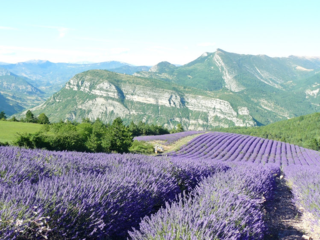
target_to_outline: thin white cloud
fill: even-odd
[[[96,38],[82,37],[77,37],[74,39],[85,40],[91,41],[102,42],[113,42],[110,40],[106,39]]]
[[[0,29],[3,30],[18,30],[16,28],[8,27],[4,26],[0,26]]]
[[[153,47],[148,47],[144,49],[149,52],[154,52],[158,54],[165,54],[169,52],[167,51],[173,52],[171,51],[175,51],[175,49],[161,46],[151,46]]]
[[[113,54],[119,54],[126,53],[131,49],[125,48],[114,48],[110,49],[110,52]]]
[[[45,28],[50,29],[54,29],[58,31],[59,37],[59,38],[63,38],[67,33],[68,32],[73,29],[69,28],[63,27],[52,26],[48,26],[36,25],[31,25],[34,27]]]
[[[16,52],[18,51],[23,52],[40,53],[58,55],[78,56],[96,56],[98,53],[82,51],[74,50],[66,50],[58,49],[38,48],[27,47],[9,46],[0,46],[0,52],[11,52],[15,51]]]
[[[93,51],[87,50],[88,51],[78,50],[55,49],[47,48],[23,47],[15,46],[6,46],[0,45],[0,55],[4,56],[5,55],[16,55],[21,56],[26,55],[30,55],[30,54],[39,56],[39,58],[45,58],[60,59],[64,58],[80,59],[94,61],[97,59],[108,57],[111,58],[116,58],[128,53],[131,50],[128,48],[113,48]]]
[[[59,33],[59,38],[63,38],[70,29],[66,28],[57,28],[57,29]]]
[[[213,46],[216,44],[212,42],[204,42],[202,43],[197,44],[197,46],[206,47]]]
[[[175,49],[161,46],[153,46],[155,47],[151,47],[151,49],[162,50],[167,50],[171,51]]]

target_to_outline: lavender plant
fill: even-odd
[[[0,239],[15,239],[22,236],[28,239],[36,239],[40,237],[36,223],[41,219],[51,218],[46,222],[51,229],[45,234],[54,239],[73,238],[78,239],[125,238],[127,231],[133,227],[137,227],[141,218],[156,212],[166,202],[172,202],[177,194],[183,189],[191,190],[202,178],[227,169],[226,165],[203,161],[194,165],[187,159],[171,159],[129,154],[125,155],[117,154],[98,154],[67,152],[56,152],[22,149],[10,147],[0,147]],[[37,217],[33,216],[35,206],[37,206]],[[45,232],[48,227],[39,231]]]
[[[273,191],[275,184],[275,176],[279,174],[280,168],[271,164],[264,167],[256,165],[243,165],[223,173],[218,173],[203,180],[191,193],[192,197],[185,195],[181,195],[176,202],[171,204],[167,203],[166,206],[150,217],[145,217],[140,224],[140,230],[135,230],[129,233],[132,240],[153,239],[157,240],[172,239],[211,239],[215,240],[222,239],[263,239],[266,228],[261,210],[261,206],[265,199],[269,200],[272,196]]]
[[[289,184],[292,188],[294,196],[294,199],[298,206],[303,207],[306,211],[311,213],[318,219],[320,219],[320,199],[319,195],[320,191],[320,176],[319,178],[320,167],[298,166],[289,166],[283,169],[285,173]]]
[[[213,132],[204,134],[195,138],[177,151],[169,153],[169,156],[187,158],[196,160],[201,159],[207,159],[231,162],[244,162],[267,163],[275,163],[282,166],[290,165],[294,164],[307,166],[310,165],[320,165],[320,153],[316,151],[308,149],[282,142],[265,139],[257,137],[248,136],[230,133]]]

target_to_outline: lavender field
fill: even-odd
[[[320,166],[320,153],[316,151],[304,148],[294,145],[282,142],[266,139],[238,134],[213,132],[211,133],[204,134],[194,139],[177,151],[169,154],[174,157],[184,157],[192,159],[206,159],[230,162],[242,162],[259,163],[263,164],[268,163],[274,163],[280,166],[305,165],[308,166],[312,165],[315,166]]]
[[[319,186],[320,154],[315,151],[280,142],[236,134],[215,132],[200,135],[175,152],[171,152],[168,157],[158,157],[130,154],[100,154],[69,152],[53,152],[42,150],[31,150],[12,147],[0,147],[0,239],[161,239],[269,239],[271,229],[266,214],[266,205],[272,203],[277,191],[279,179],[284,178],[292,188],[294,204],[303,208],[317,219],[320,218]],[[314,221],[315,226],[319,223]]]

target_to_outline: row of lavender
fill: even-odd
[[[293,191],[295,204],[300,208],[304,209],[304,212],[311,213],[311,217],[307,215],[306,220],[310,226],[314,236],[320,239],[320,228],[319,230],[320,222],[320,166],[294,166],[286,166],[283,170],[286,176],[289,185]]]
[[[279,166],[271,164],[264,166],[242,164],[224,173],[218,173],[205,179],[192,191],[191,196],[184,195],[175,202],[167,205],[155,214],[150,217],[145,217],[140,224],[140,230],[135,230],[129,234],[135,240],[152,239],[156,240],[173,239],[234,239],[263,239],[264,235],[267,231],[267,227],[263,219],[262,207],[262,203],[271,199],[275,185],[275,177],[280,175],[280,170]]]
[[[171,153],[171,156],[184,157],[192,159],[204,159],[219,160],[228,163],[241,163],[250,162],[258,165],[274,163],[282,167],[286,178],[293,191],[296,204],[300,207],[304,208],[306,212],[311,213],[315,221],[308,223],[316,227],[320,222],[320,153],[316,151],[285,143],[261,138],[229,133],[222,133],[216,132],[202,135],[194,139],[186,145],[182,147],[179,151]]]
[[[138,239],[261,239],[266,229],[262,219],[261,206],[261,198],[271,199],[275,176],[279,174],[279,165],[282,161],[277,164],[245,164],[242,158],[222,163],[209,156],[207,160],[196,146],[198,141],[192,141],[193,152],[187,154],[180,150],[179,155],[170,159],[142,156],[143,155],[92,154],[30,150],[7,147],[0,147],[0,239],[13,239],[20,235],[33,239],[47,235],[56,238],[84,238],[88,239],[121,238],[126,237],[128,230],[138,227],[141,218],[146,217],[140,224],[140,230],[131,231],[131,238]],[[304,175],[299,169],[294,170],[290,167],[285,168],[286,175],[294,184],[294,192],[298,201],[307,209],[319,215],[318,189],[319,184],[306,176],[310,169],[308,164],[315,168],[316,158],[311,161],[302,161],[302,157],[297,153],[293,155],[293,165],[305,169]],[[205,146],[219,152],[223,148],[234,149],[234,145],[241,147],[251,137],[234,134],[210,133],[197,138],[201,149]],[[251,147],[241,148],[245,156]],[[184,190],[192,193],[178,196]],[[317,176],[317,170],[313,170],[312,177]],[[289,155],[280,148],[280,154]],[[201,156],[202,160],[196,157],[196,151]],[[194,190],[192,189],[199,183],[201,184]],[[303,183],[299,178],[306,179]],[[260,155],[258,151],[252,154]],[[238,146],[236,139],[241,142]],[[250,161],[256,163],[262,161]],[[208,178],[201,182],[204,177]]]
[[[15,239],[20,236],[30,239],[49,237],[55,239],[65,238],[70,239],[85,239],[125,238],[129,229],[137,228],[141,218],[156,212],[163,204],[172,202],[178,194],[184,190],[191,191],[201,179],[217,172],[223,172],[229,169],[226,165],[213,163],[212,161],[194,161],[187,159],[175,159],[157,158],[140,155],[94,154],[67,152],[56,152],[22,149],[10,147],[0,147],[0,239]]]
[[[223,133],[216,132],[212,133],[208,133],[197,137],[184,146],[179,150],[170,154],[172,156],[176,156],[194,159],[208,159],[226,161],[234,161],[262,163],[275,163],[279,165],[320,165],[320,153],[316,151],[304,148],[294,145],[282,142],[256,137],[230,133]]]
[[[177,141],[182,138],[193,135],[204,133],[203,131],[185,131],[187,132],[182,132],[170,134],[161,135],[147,136],[143,136],[135,137],[134,140],[141,141],[164,141],[162,142],[166,145],[169,145]]]

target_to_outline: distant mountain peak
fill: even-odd
[[[161,62],[155,65],[149,69],[149,72],[167,72],[172,70],[177,67],[175,65],[170,63],[166,61],[162,61],[164,62]]]
[[[320,60],[320,57],[318,56],[301,56],[291,55],[287,58],[296,58],[300,59],[313,60]]]
[[[35,59],[36,60],[31,60],[23,62],[20,63],[24,63],[39,64],[49,63],[51,62],[47,60],[43,60]]]
[[[202,57],[207,57],[208,56],[208,52],[204,52],[201,56]]]
[[[217,47],[216,52],[221,52],[225,53],[226,51],[222,49],[218,48]]]

